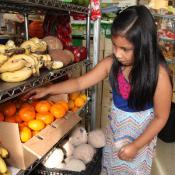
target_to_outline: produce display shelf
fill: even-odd
[[[35,15],[37,10],[37,13],[41,13],[46,10],[46,11],[49,10],[49,11],[54,10],[62,10],[79,13],[88,14],[89,10],[89,8],[87,7],[76,5],[68,3],[63,2],[58,0],[1,0],[0,5],[0,12],[7,12],[11,13],[14,12],[19,13],[19,12],[31,14],[35,13]]]
[[[16,83],[9,83],[1,81],[0,82],[0,103],[2,103],[20,95],[26,92],[35,87],[38,87],[43,85],[49,82],[59,78],[67,74],[67,73],[71,73],[75,70],[82,67],[82,66],[86,66],[90,65],[90,64],[89,60],[85,60],[74,64],[69,65],[60,69],[56,70],[49,71],[45,69],[43,70],[41,70],[40,76],[30,78],[25,81]]]

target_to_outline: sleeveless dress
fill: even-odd
[[[130,85],[123,75],[122,71],[120,71],[117,78],[119,87],[119,94],[113,89],[113,102],[112,106],[111,113],[108,117],[110,121],[106,131],[106,145],[103,150],[103,159],[102,172],[108,175],[150,175],[151,171],[151,167],[155,149],[157,137],[154,138],[150,143],[146,145],[141,149],[140,149],[135,158],[131,161],[125,161],[118,158],[118,152],[122,146],[132,142],[143,133],[145,129],[154,117],[153,109],[153,105],[151,104],[146,105],[144,111],[138,111],[131,109],[128,105],[127,99],[128,99],[130,91]]]

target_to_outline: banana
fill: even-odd
[[[14,55],[14,56],[8,59],[5,63],[0,66],[0,73],[7,72],[15,71],[20,69],[24,67],[26,63],[26,61],[22,59],[17,55]]]
[[[26,67],[35,68],[36,64],[34,59],[30,56],[25,54],[20,54],[12,56],[7,62],[6,62],[0,67],[0,71],[1,73],[6,72],[10,72],[15,71],[21,69],[26,66]]]
[[[28,54],[31,52],[31,48],[35,49],[34,48],[36,49],[36,45],[33,41],[29,40],[24,42],[19,46],[24,49],[25,49],[27,55]]]
[[[0,173],[6,173],[7,171],[7,167],[5,162],[0,155]]]
[[[39,59],[36,54],[31,54],[30,56],[32,57],[35,62],[35,68],[33,70],[33,74],[37,73],[35,74],[38,75],[40,74],[39,70],[42,66],[43,64]],[[35,72],[34,73],[34,71],[35,71]]]
[[[26,64],[24,65],[27,67],[35,67],[35,62],[33,58],[29,55],[23,54],[17,54],[19,55],[15,55],[11,58],[16,59],[18,59],[25,60]]]
[[[0,54],[4,54],[6,49],[6,46],[1,44],[0,45]]]
[[[47,50],[47,43],[44,41],[35,37],[33,38],[31,38],[30,41],[34,42],[37,46],[37,50],[34,51],[33,49],[32,52],[38,51],[43,52]]]
[[[34,42],[36,44],[41,42],[41,40],[39,38],[35,37],[31,38],[30,41]]]
[[[25,49],[28,54],[32,52],[32,53],[37,52],[43,52],[47,50],[47,44],[46,42],[39,39],[35,37],[36,38],[31,38],[31,39],[22,43],[20,47]]]
[[[7,148],[6,150],[4,147],[0,146],[0,156],[3,158],[7,158],[8,154]]]
[[[12,174],[8,169],[7,172],[2,174],[3,175],[12,175]]]
[[[0,75],[0,77],[3,81],[10,82],[18,82],[23,81],[29,78],[32,74],[32,69],[27,67],[25,67],[21,69],[13,72],[5,72]]]
[[[44,61],[40,58],[42,58],[42,55],[32,53],[32,55],[31,53],[32,57],[35,57],[38,61],[38,66],[39,68],[43,67]]]
[[[4,55],[5,54],[0,54],[0,66],[5,62],[8,60],[8,56]]]
[[[44,55],[40,55],[40,60],[43,61],[44,65],[44,66],[48,68],[51,67],[52,63],[52,59],[51,59],[50,55],[46,54]]]

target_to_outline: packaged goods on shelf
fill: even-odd
[[[174,46],[175,40],[175,31],[174,27],[175,23],[174,18],[175,20],[175,16],[163,15],[154,14],[154,16],[158,30],[158,33],[159,43],[164,55],[167,60],[174,60],[175,54],[175,44]]]

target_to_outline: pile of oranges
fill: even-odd
[[[25,102],[18,100],[12,102],[8,102],[1,105],[0,108],[0,121],[2,121],[14,123],[18,123],[20,134],[20,138],[22,142],[26,142],[44,128],[48,125],[50,124],[56,119],[64,117],[66,113],[68,110],[74,112],[76,112],[79,108],[83,107],[87,100],[87,96],[85,94],[78,92],[73,93],[69,94],[69,98],[68,103],[64,101],[52,102],[48,100],[43,100],[30,102]]]
[[[0,121],[12,122],[13,123],[18,123],[19,126],[20,136],[21,141],[24,142],[28,141],[31,137],[35,135],[41,130],[45,127],[50,124],[56,119],[64,117],[66,113],[68,110],[68,103],[64,101],[59,101],[55,103],[46,100],[42,100],[40,101],[34,101],[30,103],[24,103],[20,101],[11,102],[5,103],[0,107]]]
[[[78,92],[74,92],[74,93],[69,94],[68,107],[70,111],[75,112],[79,109],[83,107],[85,104],[87,100],[87,96],[83,93]]]

